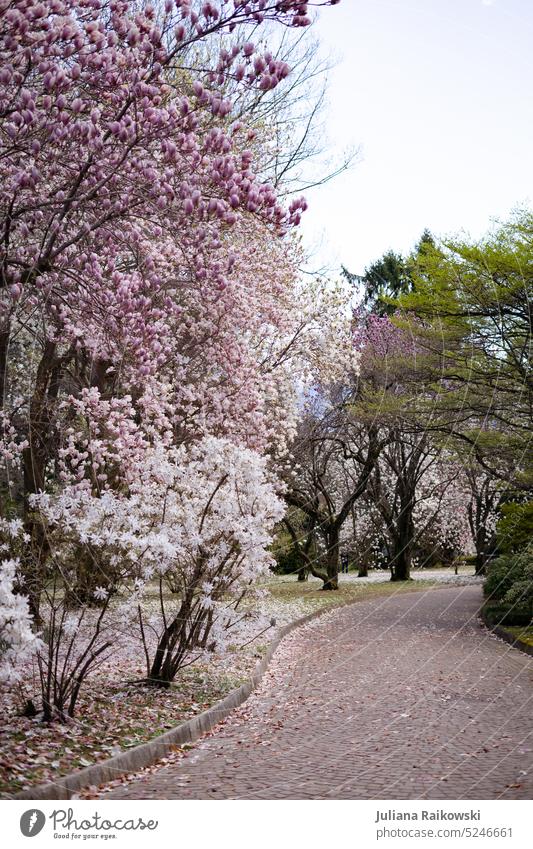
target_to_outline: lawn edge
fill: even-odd
[[[533,657],[533,646],[523,641],[515,635],[506,630],[504,626],[494,625],[486,615],[482,607],[478,615],[486,628],[509,644],[513,647]]]

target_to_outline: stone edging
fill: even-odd
[[[496,635],[517,649],[529,655],[533,656],[533,646],[523,641],[507,631],[504,627],[497,625],[493,625],[486,616],[482,608],[480,609],[479,615],[484,625]]]
[[[328,605],[294,621],[283,627],[275,639],[269,644],[266,654],[258,663],[248,680],[210,708],[150,741],[123,752],[110,758],[59,778],[55,781],[40,784],[11,795],[4,794],[1,798],[38,800],[69,799],[80,790],[89,786],[103,784],[116,779],[122,775],[136,772],[155,763],[166,755],[174,747],[195,741],[226,717],[246,700],[259,683],[281,641],[292,631],[329,611],[343,607],[347,603]]]

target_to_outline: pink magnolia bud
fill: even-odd
[[[266,63],[263,58],[258,56],[254,61],[254,69],[255,73],[259,76],[266,68]]]

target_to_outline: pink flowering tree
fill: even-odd
[[[41,621],[46,649],[37,653],[45,719],[72,715],[84,679],[114,646],[113,622],[133,609],[147,657],[147,679],[169,683],[191,651],[221,637],[232,614],[215,615],[235,594],[239,598],[266,563],[270,524],[281,516],[264,458],[282,456],[295,432],[297,394],[290,368],[316,310],[296,280],[301,255],[291,233],[306,205],[301,197],[282,205],[264,170],[268,162],[263,142],[241,104],[269,95],[289,76],[288,64],[268,50],[268,35],[275,24],[297,29],[308,26],[311,6],[334,3],[169,0],[155,4],[125,0],[0,0],[0,228],[0,430],[2,516],[23,516],[18,563],[5,579],[21,598],[26,594],[34,621]],[[158,623],[143,619],[142,590],[151,580],[179,588],[180,609],[162,607]]]
[[[410,415],[412,386],[409,379],[416,360],[417,350],[416,340],[395,325],[389,316],[365,315],[363,311],[356,311],[354,341],[360,353],[362,381],[364,400],[360,410],[363,415],[372,415],[385,444],[379,462],[374,467],[368,486],[368,497],[372,505],[371,518],[380,517],[388,531],[390,539],[387,547],[392,580],[405,580],[409,578],[414,539],[414,525],[413,516],[416,503],[416,489],[428,463],[432,462],[431,446],[424,431]]]
[[[247,36],[275,23],[297,28],[308,26],[310,4],[299,2],[204,3],[173,0],[155,5],[124,0],[52,0],[15,2],[1,4],[0,44],[1,238],[0,257],[0,377],[5,488],[23,505],[30,542],[22,563],[23,582],[36,616],[49,545],[29,500],[54,480],[67,429],[81,432],[69,435],[71,447],[85,440],[85,426],[74,403],[84,389],[96,388],[103,399],[130,397],[128,417],[139,417],[149,386],[153,403],[161,394],[172,409],[173,440],[178,443],[208,432],[228,431],[260,448],[273,441],[274,401],[283,394],[271,366],[249,352],[266,347],[273,331],[288,330],[284,304],[276,305],[276,294],[294,276],[295,264],[286,232],[299,221],[305,202],[296,197],[285,210],[279,205],[273,187],[261,178],[261,158],[232,107],[239,90],[271,91],[289,74],[289,65],[266,54]],[[265,272],[267,260],[276,268],[273,274]],[[207,50],[210,62],[197,64]]]
[[[296,523],[290,513],[285,516],[284,521],[301,567],[322,581],[324,590],[337,590],[343,527],[364,494],[373,468],[382,446],[376,429],[350,421],[342,403],[319,412],[307,412],[299,426],[296,443],[291,452],[291,464],[285,475],[287,484],[285,498],[288,506],[306,516],[305,533],[298,532]]]
[[[301,414],[297,430],[281,472],[286,485],[284,497],[289,509],[284,519],[300,574],[308,572],[322,580],[324,591],[337,590],[340,561],[340,547],[344,526],[366,490],[370,475],[382,448],[382,442],[374,422],[357,416],[356,407],[361,399],[359,378],[360,356],[354,345],[349,296],[345,292],[332,290],[323,298],[323,310],[304,358],[306,379],[301,386]]]

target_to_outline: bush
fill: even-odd
[[[280,575],[294,575],[302,565],[297,553],[294,549],[285,550],[281,549],[275,550],[273,553],[276,561],[275,565],[271,567],[271,571]]]
[[[533,501],[524,503],[509,502],[501,506],[501,515],[497,527],[497,546],[500,553],[514,552],[526,547],[533,537]]]
[[[496,620],[505,624],[528,625],[533,618],[533,554],[530,546],[514,554],[510,553],[501,555],[489,566],[487,576],[484,585],[484,593],[487,599],[484,609],[485,614],[492,622]]]
[[[531,622],[531,614],[524,610],[520,610],[513,605],[487,602],[483,608],[483,613],[486,620],[490,625],[528,626]]]

